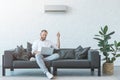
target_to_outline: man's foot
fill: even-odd
[[[51,73],[47,72],[46,75],[49,79],[52,79],[54,77]]]

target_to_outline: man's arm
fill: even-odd
[[[41,51],[37,51],[37,50],[33,52],[33,55],[39,54],[40,52]]]
[[[35,55],[38,53],[39,53],[41,52],[37,51],[37,42],[35,41],[32,46],[32,54]]]
[[[60,33],[58,31],[57,36],[57,47],[60,48]]]

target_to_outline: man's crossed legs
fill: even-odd
[[[53,78],[53,76],[48,70],[46,66],[44,61],[50,61],[58,59],[60,57],[59,54],[56,53],[44,58],[42,54],[38,53],[40,54],[37,54],[35,55],[36,61],[40,68],[41,70],[42,68],[42,70],[46,75],[49,79]]]

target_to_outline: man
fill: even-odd
[[[59,54],[55,53],[57,54],[53,54],[45,58],[43,56],[41,53],[41,48],[44,47],[51,47],[56,49],[60,48],[60,34],[58,31],[57,36],[57,44],[56,45],[51,42],[52,41],[46,40],[46,38],[48,33],[47,30],[42,30],[40,34],[40,39],[35,41],[32,46],[32,52],[35,56],[36,61],[39,66],[49,79],[52,79],[53,77],[53,76],[48,70],[45,65],[44,60],[54,60],[59,58]]]

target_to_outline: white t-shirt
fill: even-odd
[[[58,49],[57,45],[48,40],[41,41],[40,39],[35,41],[34,41],[32,45],[32,53],[35,51],[41,51],[41,48],[44,47],[49,47],[53,48]]]

